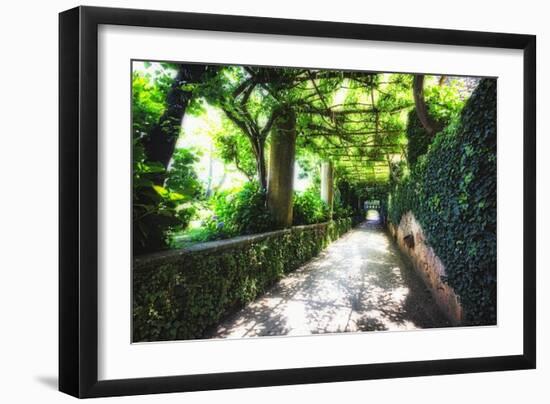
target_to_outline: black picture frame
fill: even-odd
[[[59,390],[80,398],[298,384],[494,371],[535,368],[536,364],[536,152],[535,122],[536,117],[536,36],[527,35],[312,21],[144,10],[78,7],[59,14],[59,259]],[[523,139],[524,145],[523,168],[524,231],[523,236],[523,355],[506,356],[288,369],[98,381],[98,142],[98,28],[100,24],[235,32],[448,45],[519,49],[523,51],[524,68],[523,85]]]

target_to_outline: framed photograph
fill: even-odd
[[[536,36],[526,35],[143,10],[79,7],[59,14],[60,142],[59,390],[79,398],[432,375],[536,368],[535,289],[535,78]]]

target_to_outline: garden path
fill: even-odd
[[[394,243],[377,221],[366,221],[331,244],[317,257],[282,279],[264,294],[241,310],[223,320],[219,326],[209,333],[209,337],[235,338],[282,335],[304,335],[335,332],[402,330],[449,326],[422,281],[404,261]]]

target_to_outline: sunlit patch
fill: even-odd
[[[377,210],[373,209],[369,209],[366,214],[366,218],[368,222],[379,222],[380,220],[380,214]]]
[[[409,292],[409,289],[405,287],[400,287],[395,289],[391,291],[392,300],[396,302],[402,303],[405,299]]]

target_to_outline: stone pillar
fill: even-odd
[[[296,119],[294,111],[288,109],[275,121],[271,133],[267,194],[267,205],[277,228],[283,228],[292,226],[292,219],[293,213],[292,204],[295,156],[296,130],[295,131]]]
[[[321,199],[329,206],[330,210],[330,215],[332,218],[333,207],[334,191],[333,186],[334,188],[333,167],[332,162],[326,161],[321,163]]]

